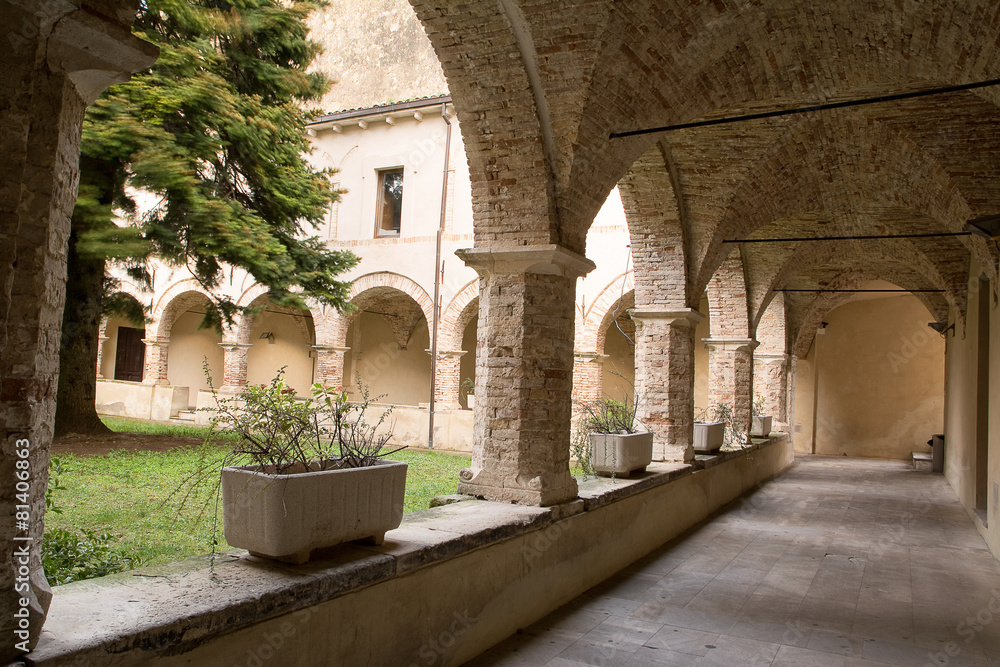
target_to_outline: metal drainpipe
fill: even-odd
[[[442,103],[441,115],[447,126],[445,148],[439,227],[436,236],[436,247],[435,260],[432,332],[431,345],[431,371],[429,417],[428,449],[433,450],[434,436],[436,382],[437,365],[438,335],[438,327],[440,316],[440,290],[444,269],[441,258],[442,252],[442,240],[446,217],[447,189],[449,173],[450,149],[452,128],[447,111],[447,103]]]

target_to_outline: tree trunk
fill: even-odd
[[[68,259],[68,275],[60,354],[60,364],[55,425],[55,436],[68,433],[107,434],[112,432],[98,417],[95,404],[99,329],[102,310],[103,283],[105,271],[106,258],[86,256],[77,251],[78,231],[75,223],[70,237]]]

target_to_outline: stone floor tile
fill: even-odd
[[[672,542],[475,660],[471,665],[547,665],[554,667],[589,665],[723,665],[729,666],[834,665],[853,667],[950,665],[1000,667],[1000,567],[944,479],[918,475],[899,462],[801,456],[791,469]],[[967,619],[982,615],[970,639]]]
[[[780,646],[777,644],[750,639],[724,636],[720,636],[716,645],[705,654],[697,664],[703,667],[732,667],[738,665],[742,667],[768,667],[774,659]]]
[[[863,640],[843,633],[836,633],[819,630],[814,630],[810,635],[806,648],[813,650],[836,654],[844,656],[850,656],[861,657]]]
[[[778,651],[770,667],[843,667],[845,660],[845,656],[789,646],[781,646]]]
[[[710,646],[716,645],[720,634],[691,629],[671,626],[665,626],[645,642],[644,646],[648,648],[660,649],[691,656],[703,656],[710,650]]]

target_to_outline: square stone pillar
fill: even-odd
[[[320,383],[327,387],[332,387],[342,391],[344,387],[344,363],[346,352],[352,348],[346,347],[316,345],[312,347],[317,353],[317,360],[315,372],[315,381]]]
[[[146,345],[143,377],[142,384],[168,385],[168,351],[170,342],[169,338],[145,338],[141,340]]]
[[[240,392],[247,383],[248,361],[248,353],[253,344],[229,342],[223,342],[218,345],[224,349],[223,368],[223,381],[218,391],[236,393]]]
[[[461,410],[460,397],[461,375],[460,365],[461,358],[466,352],[462,350],[439,350],[437,354],[435,387],[435,410]]]
[[[734,432],[748,438],[752,423],[753,367],[753,350],[760,344],[752,339],[703,339],[709,350],[709,405],[731,405],[733,410],[734,422],[731,426]]]
[[[106,334],[108,319],[107,317],[102,317],[99,329],[98,336],[96,374],[97,379],[103,379],[102,369],[104,348],[105,342],[110,339]]]
[[[593,262],[560,246],[548,245],[495,251],[476,248],[458,251],[457,255],[480,274],[480,294],[472,467],[461,472],[457,491],[494,500],[544,506],[558,504],[577,498],[577,486],[569,468],[576,279],[594,268]]]
[[[654,435],[653,458],[658,461],[678,461],[685,462],[693,460],[694,360],[695,327],[704,316],[694,309],[667,311],[638,308],[628,311],[636,325],[636,347],[635,360],[636,388],[640,420]]]
[[[788,383],[787,378],[788,356],[781,354],[765,354],[755,353],[753,357],[754,363],[754,372],[753,376],[754,394],[763,398],[764,408],[764,414],[772,415],[774,419],[773,430],[787,432],[788,428]]]

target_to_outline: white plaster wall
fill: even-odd
[[[247,383],[252,384],[267,384],[284,366],[286,383],[296,390],[297,395],[307,395],[312,383],[314,361],[311,348],[312,341],[307,338],[300,324],[295,321],[296,317],[309,317],[303,313],[302,316],[264,311],[256,318],[250,334],[250,342],[254,346],[248,350]],[[273,340],[260,339],[260,335],[266,332],[273,333]]]
[[[968,316],[963,332],[960,327],[948,339],[945,414],[945,475],[970,515],[974,515],[976,496],[976,446],[977,432],[976,421],[979,314],[977,304],[979,296],[978,276],[983,272],[981,266],[973,260],[970,269]],[[1000,407],[1000,351],[1000,310],[991,294],[989,311],[991,335],[989,381],[990,387],[988,481],[987,485],[986,526],[977,517],[974,521],[994,555],[1000,557],[1000,513],[994,503],[994,484],[1000,481]]]
[[[179,316],[172,327],[168,352],[168,381],[172,385],[189,387],[191,396],[195,396],[197,391],[208,387],[208,382],[203,370],[203,361],[207,358],[213,383],[217,389],[223,383],[223,351],[219,344],[222,338],[213,328],[205,329],[199,328],[204,316],[202,312],[188,311]]]

